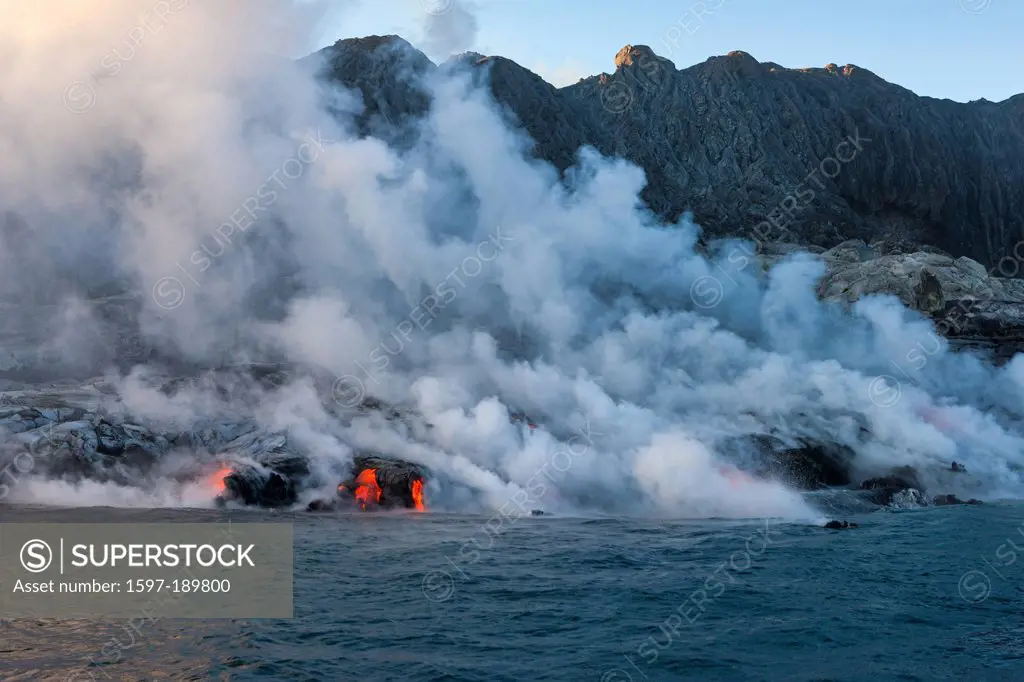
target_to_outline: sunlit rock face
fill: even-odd
[[[949,339],[997,346],[1004,355],[1024,345],[1024,279],[1006,276],[1013,273],[997,267],[988,268],[968,257],[955,258],[933,247],[907,251],[883,241],[868,244],[861,240],[848,240],[828,250],[791,243],[755,244],[750,250],[766,275],[772,267],[797,254],[806,254],[823,262],[826,270],[818,283],[817,294],[821,299],[837,303],[845,310],[862,298],[875,295],[896,296],[906,308],[918,311],[934,321],[937,333]]]
[[[988,268],[967,257],[955,258],[938,250],[887,253],[884,244],[868,245],[858,240],[851,240],[819,254],[827,269],[817,291],[821,297],[848,305],[867,295],[894,295],[908,308],[919,311],[934,321],[938,333],[950,339],[998,345],[1004,354],[1024,343],[1024,280],[1002,276],[998,267]]]
[[[895,294],[906,306],[931,314],[941,311],[948,301],[966,299],[989,301],[1024,302],[1024,281],[990,275],[984,266],[966,257],[956,258],[938,253],[920,251],[911,253],[883,254],[857,240],[842,244],[821,254],[828,267],[828,273],[822,282],[820,291],[825,297],[850,301],[872,294]]]

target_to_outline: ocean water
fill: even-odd
[[[5,620],[0,627],[0,680],[432,680],[436,681],[591,680],[607,682],[672,680],[745,681],[1024,680],[1024,504],[996,503],[977,507],[951,507],[858,515],[859,528],[842,531],[764,520],[738,522],[546,517],[493,520],[486,517],[407,513],[322,515],[184,510],[60,510],[0,508],[0,522],[59,520],[204,521],[261,517],[295,524],[295,618],[288,620],[158,620],[131,634],[120,622]]]

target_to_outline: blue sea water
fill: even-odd
[[[1024,681],[1024,504],[996,504],[863,514],[853,518],[861,527],[842,531],[763,520],[737,522],[537,517],[497,520],[485,517],[411,513],[318,515],[265,514],[268,520],[293,522],[295,542],[294,619],[267,621],[156,621],[129,638],[119,622],[7,620],[0,629],[0,680],[429,680],[440,681],[582,680],[636,682],[661,680],[847,682],[963,680]],[[223,520],[229,513],[179,510],[103,511],[104,518],[149,522]],[[0,512],[1,522],[46,521],[58,512],[6,508]],[[75,521],[99,519],[99,510],[77,510]]]

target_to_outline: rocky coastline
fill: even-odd
[[[348,510],[427,509],[424,489],[433,474],[425,467],[382,453],[351,448],[332,472],[314,466],[319,455],[288,436],[287,431],[270,432],[254,420],[213,418],[180,431],[128,414],[109,383],[96,380],[73,385],[26,386],[0,392],[0,471],[4,476],[0,502],[19,502],[18,485],[22,480],[57,481],[72,487],[88,482],[140,489],[172,488],[200,493],[192,501],[199,506],[242,506],[327,512]],[[717,447],[722,459],[739,463],[744,476],[776,481],[801,492],[848,491],[865,510],[979,503],[974,499],[963,500],[949,490],[970,489],[970,472],[954,461],[950,467],[919,471],[906,466],[858,479],[852,449],[835,443],[796,438],[782,433],[736,438]],[[369,398],[354,410],[338,410],[325,392],[323,408],[349,427],[359,421],[399,421],[410,437],[423,437],[433,427],[411,412]],[[237,386],[254,380],[269,389],[293,371],[283,366],[273,373],[262,365],[226,369],[196,377],[181,377],[164,381],[160,387],[170,397],[199,383]],[[544,425],[521,413],[509,411],[508,418],[527,438]]]

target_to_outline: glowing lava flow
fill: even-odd
[[[210,477],[211,485],[218,494],[223,493],[226,489],[225,478],[232,473],[232,469],[229,467],[223,467]]]
[[[416,511],[425,511],[425,506],[423,494],[423,483],[422,479],[415,479],[411,485],[411,494],[415,507]]]
[[[356,486],[354,494],[362,509],[366,510],[369,503],[380,504],[382,491],[378,485],[376,477],[376,473],[374,469],[364,469],[355,480]]]

